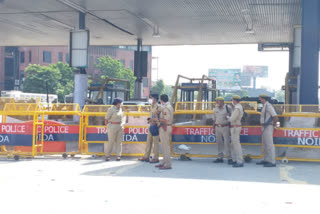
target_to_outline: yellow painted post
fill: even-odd
[[[37,116],[35,112],[33,122],[33,134],[32,149],[32,157],[36,156],[35,155],[35,153],[36,145],[35,147],[36,143],[36,120],[37,122],[36,116]]]
[[[85,115],[85,121],[83,129],[84,131],[84,139],[85,149],[85,153],[88,154],[88,145],[86,137],[87,132],[86,134],[86,129],[89,124],[88,125],[89,121],[89,115]]]
[[[81,114],[80,117],[79,132],[79,147],[78,151],[82,154],[83,154],[83,114]]]
[[[42,110],[41,121],[42,121],[41,128],[42,129],[41,132],[41,155],[43,153],[44,143],[44,122],[45,124],[44,119],[44,113]]]

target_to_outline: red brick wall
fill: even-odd
[[[59,52],[63,52],[63,62],[66,63],[66,55],[69,51],[67,46],[58,46],[38,47],[29,47],[19,47],[19,52],[25,52],[25,62],[21,64],[19,59],[19,72],[24,71],[29,64],[34,64],[38,64],[42,66],[48,66],[50,63],[43,63],[43,52],[47,51],[51,52],[51,63],[58,63],[59,59]],[[130,68],[130,63],[132,60],[132,71],[134,67],[134,50],[124,50],[116,48],[108,47],[91,47],[89,54],[89,67],[87,70],[88,74],[95,76],[99,75],[99,70],[94,68],[92,61],[92,59],[94,64],[95,59],[103,56],[110,55],[115,59],[124,60],[124,65],[126,68]],[[1,81],[4,80],[4,47],[0,47],[0,90],[5,85],[1,85]],[[144,88],[143,96],[149,96],[149,89],[151,86],[151,67],[152,57],[150,52],[148,62],[148,87]],[[31,51],[31,62],[29,63],[29,51]]]
[[[66,63],[66,54],[69,53],[68,47],[64,46],[51,46],[49,47],[19,47],[19,52],[25,52],[25,62],[23,63],[19,63],[19,69],[20,71],[24,71],[26,67],[30,64],[38,64],[42,66],[48,66],[50,63],[44,63],[43,60],[43,51],[47,51],[51,52],[51,63],[52,63],[56,63],[59,62],[59,52],[63,52],[63,62]],[[29,64],[29,51],[31,51],[31,61]]]
[[[115,56],[111,56],[112,58],[120,60],[124,60],[124,65],[126,68],[130,68],[130,61],[132,61],[132,71],[134,67],[134,51],[132,50],[115,49]],[[99,70],[95,68],[92,64],[92,60],[94,64],[95,59],[104,56],[107,51],[99,50],[92,50],[90,51],[89,62],[89,69],[87,70],[89,75],[98,76],[99,76]],[[143,91],[143,95],[144,97],[148,97],[150,92],[149,88],[151,87],[151,65],[152,59],[151,52],[148,57],[148,87],[145,87]],[[106,49],[111,49],[111,47],[99,47],[101,49],[105,48]],[[99,48],[97,47],[92,47],[92,49],[97,48]],[[90,59],[91,56],[91,61]]]

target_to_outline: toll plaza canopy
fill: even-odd
[[[162,45],[197,45],[220,44],[237,44],[250,43],[261,44],[258,50],[266,50],[262,47],[280,47],[280,50],[289,50],[289,67],[288,78],[294,80],[289,91],[289,83],[286,89],[290,102],[294,104],[318,104],[318,86],[320,31],[320,1],[315,0],[166,0],[17,0],[0,0],[0,40],[2,46],[61,45],[68,45],[70,40],[69,31],[80,29],[90,29],[90,45],[136,45],[140,48],[142,44],[151,46]],[[136,85],[141,85],[140,76]],[[140,87],[135,87],[138,93]],[[74,100],[78,100],[77,95]]]
[[[136,38],[141,38],[145,45],[227,44],[240,43],[284,43],[293,42],[293,26],[301,24],[302,10],[302,0],[185,0],[52,0],[0,0],[0,27],[1,31],[0,38],[1,44],[6,46],[35,45],[67,45],[69,41],[69,31],[78,28],[79,18],[79,12],[86,13],[86,26],[90,31],[90,45],[136,45]]]

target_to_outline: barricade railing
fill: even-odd
[[[1,97],[0,98],[0,118],[1,116],[0,120],[1,124],[3,122],[5,117],[4,118],[3,112],[4,110],[5,104],[10,103],[14,103],[14,99],[13,98]],[[4,152],[6,151],[6,147],[4,145],[0,145],[0,152]]]
[[[13,157],[17,160],[20,156],[35,157],[36,147],[42,146],[33,144],[33,138],[35,137],[32,123],[30,124],[26,122],[35,120],[36,111],[40,108],[38,103],[6,103],[3,112],[3,120],[1,124],[0,133],[0,143],[2,146],[6,146],[6,149],[0,153],[1,156]],[[21,151],[19,147],[24,147],[27,146],[31,148],[29,151]]]
[[[113,106],[101,105],[86,105],[82,112],[78,104],[60,104],[16,103],[11,99],[0,99],[0,109],[1,119],[0,136],[1,156],[24,156],[33,157],[39,155],[48,155],[61,154],[65,155],[88,154],[104,155],[104,144],[108,142],[107,129],[104,123],[104,118],[108,109]],[[319,105],[274,105],[279,117],[280,125],[274,132],[274,142],[276,149],[277,160],[307,161],[320,162],[320,119]],[[217,157],[216,139],[213,132],[212,119],[213,110],[208,110],[214,102],[200,103],[189,103],[194,106],[200,104],[201,108],[197,110],[186,109],[187,103],[176,104],[175,110],[173,130],[171,144],[173,156],[186,155],[192,157]],[[139,156],[143,155],[148,132],[147,118],[149,117],[150,106],[134,106],[130,105],[122,107],[125,115],[127,116],[123,139],[123,156]],[[258,105],[248,102],[245,108],[248,115],[241,132],[240,140],[244,151],[244,155],[254,159],[263,157],[260,118],[261,113],[255,110]]]
[[[281,127],[276,129],[274,132],[274,143],[276,148],[277,154],[276,160],[289,161],[305,161],[320,162],[320,141],[319,143],[320,135],[320,116],[319,105],[291,105],[284,104],[280,105],[274,105],[274,106],[279,118]]]
[[[82,125],[83,122],[81,110],[78,104],[58,104],[54,104],[46,105],[41,105],[40,110],[36,111],[36,114],[34,123],[34,130],[36,137],[34,137],[34,144],[36,145],[40,144],[41,146],[40,150],[36,150],[38,155],[53,155],[62,154],[65,159],[69,155],[73,157],[74,155],[82,153],[83,149],[82,144],[81,146],[83,136]]]
[[[320,162],[320,132],[320,114],[318,105],[274,105],[280,121],[280,127],[274,130],[274,144],[276,148],[276,159],[286,161],[307,161]],[[216,157],[217,151],[212,149],[208,145],[215,145],[215,135],[211,134],[211,135],[201,133],[201,132],[210,133],[213,129],[212,125],[201,124],[199,127],[199,121],[204,117],[196,118],[192,117],[193,112],[184,111],[186,112],[181,112],[175,113],[176,119],[182,116],[189,115],[189,120],[191,125],[184,126],[182,121],[178,121],[181,126],[174,126],[172,142],[172,150],[174,156],[178,156],[184,153],[189,153],[188,156],[193,157]],[[248,155],[252,158],[263,158],[263,150],[261,132],[260,118],[261,112],[246,110],[248,114],[248,118],[243,127],[240,139],[242,146],[261,146],[262,155],[254,155],[246,154],[246,148],[244,148],[244,154]],[[187,147],[196,145],[196,150],[199,149],[199,145],[207,145],[205,150],[206,154],[195,154],[188,151],[176,152],[179,144],[185,144]],[[208,122],[208,118],[214,111],[208,112],[202,110],[196,113],[204,115],[207,117],[205,121]]]
[[[198,114],[200,117],[191,119],[194,113],[192,112],[179,113],[181,112],[175,113],[175,125],[173,126],[173,130],[171,143],[172,149],[172,156],[177,157],[184,155],[191,157],[217,157],[218,152],[217,148],[216,137],[214,133],[212,120],[213,112]],[[243,126],[240,137],[240,141],[243,148],[243,154],[253,159],[259,159],[263,157],[261,134],[261,128],[259,121],[260,113],[252,110],[247,110],[248,116]]]
[[[123,111],[126,116],[126,124],[124,128],[123,143],[123,155],[128,156],[139,156],[143,155],[144,149],[144,145],[146,142],[148,132],[147,119],[150,115],[149,110],[150,106],[144,106],[124,105],[122,107]],[[105,155],[104,151],[106,143],[108,143],[107,128],[104,122],[105,116],[108,109],[113,106],[101,105],[86,105],[82,112],[84,118],[83,129],[83,142],[85,150],[84,153],[90,155]]]
[[[175,105],[175,114],[190,114],[188,113],[197,114],[212,114],[214,111],[215,106],[216,108],[216,102],[177,102]],[[255,112],[257,111],[257,102],[241,102],[242,105],[246,111]],[[225,104],[231,104],[231,102],[230,101],[226,101]]]

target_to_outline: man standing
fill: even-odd
[[[234,107],[231,117],[228,117],[228,120],[231,124],[231,134],[232,150],[234,157],[232,157],[234,162],[233,167],[243,167],[243,157],[242,150],[240,142],[241,124],[241,120],[244,113],[243,107],[240,103],[240,96],[236,95],[234,95],[232,99],[232,103]]]
[[[108,143],[106,149],[106,156],[105,160],[110,162],[110,156],[114,146],[117,156],[117,161],[121,161],[123,133],[125,121],[125,117],[121,107],[123,102],[121,98],[115,98],[113,102],[113,107],[109,108],[105,117],[105,125],[107,125],[108,139]]]
[[[225,153],[228,160],[228,164],[233,164],[233,162],[231,154],[230,133],[230,129],[229,124],[227,117],[231,115],[232,110],[229,106],[224,104],[224,98],[222,97],[217,97],[216,100],[216,106],[214,110],[213,119],[213,126],[216,137],[216,139],[218,150],[218,158],[214,161],[212,162],[217,163],[223,163],[224,151],[224,147],[225,149]]]
[[[159,134],[153,135],[155,134],[152,134],[151,126],[156,126],[158,125],[156,121],[158,119],[158,115],[157,111],[159,110],[158,99],[158,95],[156,94],[154,94],[150,96],[152,98],[150,112],[150,118],[148,118],[148,122],[150,125],[149,131],[147,137],[147,143],[145,151],[144,157],[138,159],[141,161],[149,162],[150,155],[152,147],[153,146],[154,157],[153,158],[150,162],[151,163],[158,163],[159,161]]]
[[[164,94],[160,96],[160,101],[162,105],[160,109],[160,120],[159,118],[160,126],[159,133],[162,146],[163,160],[161,164],[155,166],[160,168],[158,169],[170,169],[172,168],[171,163],[171,156],[170,141],[172,133],[173,113],[173,109],[166,94]]]
[[[259,98],[260,102],[264,105],[263,106],[261,113],[260,120],[261,125],[262,137],[264,152],[264,160],[261,161],[256,163],[258,165],[264,165],[264,167],[274,167],[276,166],[275,157],[275,148],[273,142],[273,131],[277,124],[278,118],[274,108],[267,100],[268,100],[268,96],[264,94],[263,94],[259,96]]]

